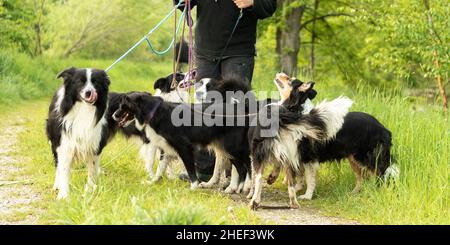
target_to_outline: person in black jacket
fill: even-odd
[[[211,78],[236,79],[245,82],[250,85],[253,76],[256,39],[257,21],[272,16],[276,9],[276,0],[190,0],[190,4],[191,8],[197,6],[197,18],[195,32],[195,42],[194,46],[195,60],[197,71],[196,80],[198,81],[203,78]],[[196,154],[196,164],[199,177],[203,180],[208,178],[202,178],[202,174],[207,175],[212,174],[214,166],[214,157],[209,154],[205,151]],[[242,15],[233,34],[232,33],[242,9]],[[183,10],[186,4],[184,2],[179,8]],[[174,4],[178,4],[178,0],[174,0]]]
[[[252,79],[254,63],[254,58],[256,54],[255,46],[257,21],[271,16],[276,11],[276,0],[191,0],[190,3],[191,8],[197,5],[197,18],[195,32],[195,43],[194,47],[195,57],[195,62],[197,66],[197,80],[207,77],[212,78],[222,77],[224,80],[231,77],[239,78],[250,84]],[[239,22],[230,40],[230,36],[240,13],[240,9],[243,9],[243,15]],[[181,4],[180,9],[184,9],[185,4]],[[228,40],[229,42],[228,46],[224,49]],[[173,0],[177,4],[178,0]]]

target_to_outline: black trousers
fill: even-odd
[[[245,82],[250,86],[252,78],[254,67],[254,56],[236,56],[224,57],[219,62],[218,58],[210,58],[201,56],[197,56],[196,59],[197,70],[197,74],[196,79],[197,81],[203,78],[222,78],[226,80],[231,79],[241,80]]]
[[[237,56],[223,57],[220,61],[216,58],[211,58],[199,56],[196,56],[197,73],[196,80],[198,81],[203,78],[223,78],[224,80],[233,79],[241,80],[249,85],[251,84],[254,67],[254,56]],[[212,176],[215,163],[215,155],[205,150],[200,150],[195,152],[196,170],[199,178],[203,181],[207,181]]]

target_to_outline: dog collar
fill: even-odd
[[[162,100],[159,100],[154,107],[148,114],[146,119],[147,119],[148,122],[150,122],[150,121],[154,116],[156,112],[157,108],[158,109],[162,102]]]

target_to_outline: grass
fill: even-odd
[[[112,61],[89,60],[51,61],[35,60],[26,65],[25,58],[18,56],[9,61],[15,68],[11,71],[3,69],[0,78],[15,76],[30,79],[25,84],[15,83],[10,91],[21,91],[20,96],[1,90],[1,113],[2,118],[12,118],[20,114],[25,122],[26,131],[20,134],[19,156],[24,157],[23,165],[25,170],[24,176],[32,180],[32,188],[42,196],[33,204],[40,222],[46,224],[250,224],[263,223],[242,203],[236,203],[227,196],[217,192],[200,190],[190,191],[187,183],[176,181],[166,181],[152,186],[144,183],[146,176],[142,162],[137,157],[136,147],[132,147],[123,154],[117,155],[130,144],[120,136],[106,147],[102,156],[103,171],[96,192],[85,195],[84,190],[86,171],[82,165],[76,165],[73,174],[71,198],[64,201],[55,201],[55,194],[51,192],[54,170],[50,149],[44,134],[44,124],[49,98],[60,82],[54,79],[56,73],[68,65],[99,67],[107,67]],[[375,116],[393,132],[393,154],[401,170],[400,178],[396,182],[377,186],[374,180],[365,181],[362,192],[357,195],[350,195],[355,179],[347,163],[323,165],[320,171],[316,196],[312,201],[300,203],[320,209],[324,214],[340,216],[369,224],[450,224],[450,124],[437,105],[428,105],[418,100],[405,97],[398,93],[384,93],[362,86],[354,90],[339,85],[318,81],[316,87],[319,95],[316,101],[344,94],[354,100],[353,110],[365,111]],[[162,63],[144,63],[124,62],[111,72],[112,90],[118,91],[139,90],[148,90],[156,77],[170,73],[170,65]],[[273,89],[271,81],[264,80],[265,75],[256,69],[254,89]],[[273,188],[281,188],[285,194],[279,197],[282,204],[287,200],[286,188],[279,179]],[[22,105],[11,107],[18,97],[25,100]],[[45,82],[35,85],[29,85],[38,78]],[[17,219],[18,216],[0,218]],[[26,91],[36,91],[32,96]]]
[[[47,101],[40,101],[21,106],[19,110],[24,116],[26,131],[19,135],[20,146],[18,155],[24,158],[23,166],[26,170],[24,175],[31,179],[32,183],[31,187],[42,197],[33,204],[36,210],[46,210],[38,216],[40,223],[49,224],[255,224],[260,222],[245,205],[235,203],[227,196],[214,191],[189,191],[189,183],[176,180],[172,181],[166,180],[156,185],[146,184],[147,176],[142,161],[138,158],[136,147],[127,148],[131,144],[120,136],[105,148],[102,157],[102,174],[99,179],[98,187],[93,193],[85,194],[84,189],[87,171],[82,164],[75,165],[72,172],[71,195],[68,200],[60,201],[55,201],[55,195],[51,190],[54,174],[53,161],[43,128],[47,108]],[[128,150],[120,154],[124,148]],[[231,206],[233,211],[228,211]]]
[[[115,60],[98,60],[70,59],[62,60],[43,57],[32,59],[26,55],[8,51],[3,49],[0,53],[0,105],[6,105],[17,104],[18,101],[32,101],[41,98],[48,98],[53,94],[57,87],[61,85],[61,81],[55,78],[57,74],[67,68],[72,66],[79,67],[87,67],[104,69],[113,63]],[[148,91],[152,89],[153,83],[159,77],[172,73],[172,67],[165,62],[134,62],[126,60],[119,63],[108,73],[112,81],[110,89],[112,91],[124,92],[133,90]]]

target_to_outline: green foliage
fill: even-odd
[[[47,18],[48,23],[45,40],[48,46],[46,53],[53,56],[63,56],[67,57],[73,54],[78,54],[84,57],[115,57],[122,53],[151,29],[171,8],[171,4],[165,1],[147,1],[141,0],[135,1],[115,0],[111,1],[103,0],[86,1],[82,0],[71,0],[57,3],[51,6]],[[170,20],[165,25],[150,38],[159,45],[168,45],[172,28]],[[145,48],[139,50],[139,54],[145,54]]]
[[[33,13],[31,9],[25,4],[23,4],[23,0],[0,0],[0,48],[12,48],[22,52],[31,52],[31,43],[32,35],[31,30],[29,27],[32,22],[33,18]]]
[[[48,95],[53,92],[57,84],[51,81],[56,77],[56,71],[52,71],[50,67],[41,65],[43,64],[42,59],[31,59],[29,56],[9,51],[0,51],[0,104],[5,104],[16,103],[22,100],[29,100],[43,97]]]
[[[31,58],[27,55],[14,52],[8,50],[0,51],[0,104],[14,104],[29,100],[34,100],[39,98],[48,97],[52,95],[56,89],[62,82],[56,79],[56,75],[63,70],[71,66],[80,67],[90,67],[104,69],[114,62],[114,60],[104,60],[64,59],[48,59],[44,57]],[[172,67],[166,63],[146,61],[144,62],[136,62],[124,60],[108,73],[112,81],[111,90],[124,92],[132,90],[136,90],[149,91],[152,87],[153,82],[157,79],[167,75],[172,72]]]
[[[431,31],[427,15],[427,11],[422,1],[401,0],[397,1],[384,1],[368,0],[362,1],[347,0],[343,1],[320,1],[319,7],[316,13],[317,17],[315,32],[317,36],[315,46],[316,70],[316,80],[329,82],[342,80],[347,84],[354,87],[361,83],[390,89],[409,86],[428,87],[434,87],[436,75],[441,75],[444,81],[449,79],[450,61],[449,31],[450,25],[448,18],[450,11],[450,5],[445,1],[430,1],[434,28],[440,39]],[[275,51],[275,33],[272,28],[283,25],[286,14],[294,7],[305,5],[306,9],[301,22],[304,24],[300,33],[301,46],[300,47],[298,69],[302,75],[311,73],[310,68],[310,60],[313,11],[314,0],[299,0],[278,10],[274,18],[268,20],[264,20],[259,28],[258,50],[260,56],[269,55]],[[263,58],[258,60],[257,65],[264,69],[273,65],[273,60]],[[436,68],[433,53],[436,49],[441,68]]]

